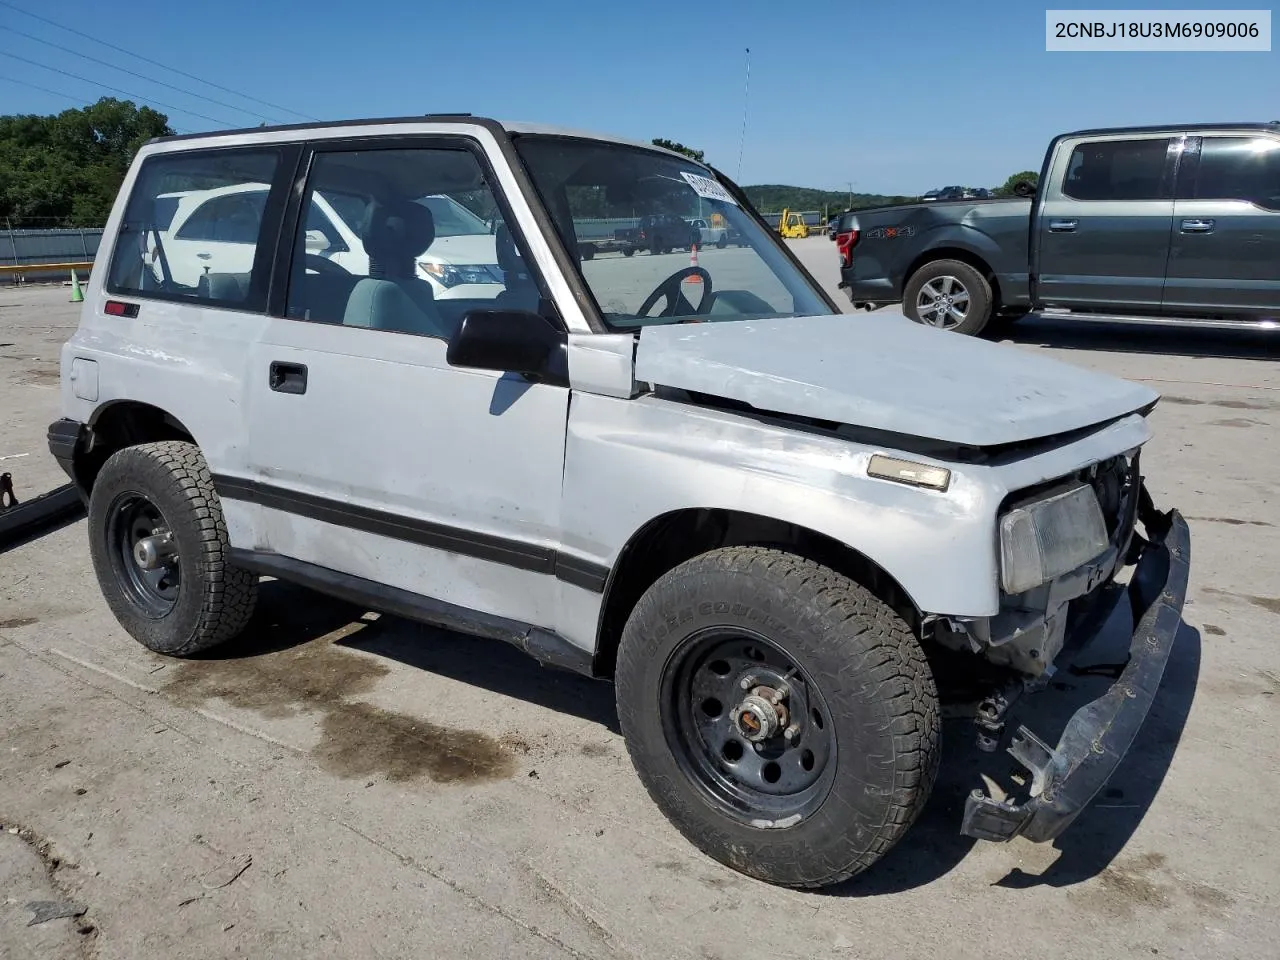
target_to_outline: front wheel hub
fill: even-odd
[[[770,739],[786,726],[786,710],[775,693],[772,697],[761,687],[757,691],[745,697],[734,712],[734,722],[738,731],[744,738],[753,743],[759,743]]]

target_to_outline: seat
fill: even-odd
[[[251,277],[250,273],[203,273],[198,280],[196,295],[202,299],[235,303],[242,303],[248,299]]]
[[[510,230],[505,223],[500,223],[495,232],[496,256],[499,268],[503,271],[505,289],[494,298],[495,307],[512,310],[537,311],[539,305],[540,293],[536,283],[530,275],[527,267],[519,253]]]
[[[375,201],[369,205],[361,230],[362,241],[369,260],[369,277],[357,282],[351,292],[343,317],[343,325],[402,332],[448,340],[453,332],[436,306],[430,284],[416,275],[415,259],[429,248],[434,239],[434,222],[429,210],[420,204],[404,201],[385,203]]]

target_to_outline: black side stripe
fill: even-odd
[[[383,511],[282,488],[242,478],[214,475],[214,485],[220,497],[242,501],[353,529],[537,573],[555,576],[566,583],[599,593],[603,593],[609,572],[607,567],[564,554],[553,549],[418,519],[405,517]]]

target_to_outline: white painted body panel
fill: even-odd
[[[996,517],[1000,503],[1009,492],[1056,477],[1144,444],[1151,434],[1144,418],[1133,415],[1075,443],[1003,466],[959,465],[764,423],[749,418],[646,396],[628,400],[575,393],[570,413],[562,520],[564,544],[576,553],[611,566],[628,540],[652,519],[680,509],[705,508],[739,511],[791,522],[825,534],[863,553],[893,576],[922,611],[971,616],[992,616],[999,610]],[[866,476],[867,463],[876,452],[949,467],[953,473],[950,488],[940,494]]]
[[[443,340],[280,319],[272,321],[254,348],[253,374],[247,385],[250,445],[246,476],[277,487],[538,546],[554,546],[558,539],[565,428],[569,399],[567,388],[529,383],[517,376],[449,367]],[[295,515],[264,507],[258,547],[495,615],[546,626],[553,620],[556,579],[331,524],[299,524]],[[269,389],[267,372],[272,361],[303,363],[309,368],[306,394],[279,393]]]

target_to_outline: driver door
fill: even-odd
[[[261,509],[260,551],[533,626],[555,625],[558,591],[553,565],[558,541],[569,388],[509,374],[453,367],[445,361],[449,337],[466,309],[494,306],[504,287],[495,284],[489,299],[434,300],[415,263],[436,241],[412,205],[426,193],[444,193],[464,203],[491,192],[479,156],[462,140],[436,137],[327,143],[314,147],[303,205],[317,189],[341,195],[343,214],[392,225],[369,234],[378,276],[355,274],[296,252],[284,317],[274,317],[253,349],[249,402],[248,478],[231,486]],[[294,248],[305,247],[305,219],[295,216]],[[368,215],[374,203],[397,216]]]

